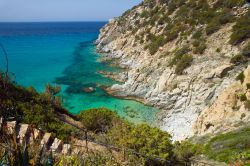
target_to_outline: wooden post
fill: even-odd
[[[87,130],[85,130],[85,136],[86,146],[87,154],[88,152],[88,143]]]

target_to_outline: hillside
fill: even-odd
[[[248,101],[248,74],[246,81],[242,80],[237,76],[247,68],[250,48],[250,16],[249,7],[244,0],[170,0],[166,1],[160,0],[145,0],[140,4],[129,10],[120,17],[110,20],[108,24],[102,29],[99,37],[96,42],[98,50],[103,53],[106,59],[116,59],[120,67],[129,69],[124,72],[117,75],[126,82],[121,85],[114,85],[110,88],[106,90],[113,95],[128,98],[135,98],[145,103],[162,109],[158,116],[159,127],[163,130],[168,131],[172,135],[174,140],[181,140],[196,135],[201,135],[229,131],[242,126],[249,121]],[[230,95],[232,90],[236,96],[235,105],[225,101]],[[244,96],[244,100],[238,101],[238,96]],[[233,86],[237,86],[234,88],[229,88]]]

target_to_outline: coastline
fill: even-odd
[[[102,56],[99,58],[99,62],[102,63],[111,61],[113,62],[109,65],[112,67],[114,67],[119,68],[123,70],[123,72],[114,72],[98,71],[99,74],[103,75],[103,76],[111,79],[123,84],[128,80],[128,76],[125,78],[120,78],[123,77],[119,74],[124,73],[128,73],[130,69],[129,67],[120,63],[120,58],[115,57],[115,54],[105,52],[103,49],[104,48],[97,47],[98,43],[96,40],[95,45],[97,52]],[[130,100],[138,102],[146,106],[151,107],[154,109],[157,109],[158,111],[155,115],[155,122],[156,127],[160,128],[162,121],[162,115],[164,111],[160,106],[155,105],[151,103],[148,101],[147,100],[135,95],[126,95],[125,91],[119,90],[115,90],[111,87],[117,84],[114,84],[110,87],[100,86],[100,88],[106,92],[109,95],[116,98],[126,100]]]

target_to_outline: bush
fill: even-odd
[[[247,98],[246,94],[240,94],[239,97],[240,101],[242,101],[242,102],[247,100]]]
[[[220,29],[220,25],[218,20],[214,19],[216,20],[211,21],[207,26],[206,29],[206,33],[207,35],[211,35],[212,34]]]
[[[179,75],[181,75],[186,68],[190,66],[193,60],[193,57],[190,55],[183,55],[181,59],[180,60],[176,65],[175,73]]]
[[[222,10],[222,11],[218,13],[214,10],[213,12],[212,10],[213,14],[212,19],[208,21],[208,26],[207,24],[206,31],[207,35],[210,35],[215,32],[219,30],[221,26],[222,25],[227,23],[233,21],[233,17],[230,12],[230,10]]]
[[[215,7],[224,7],[229,8],[238,7],[236,6],[241,7],[245,2],[245,0],[225,0],[221,1],[217,1],[217,4],[216,2]]]
[[[179,143],[180,142],[175,143],[173,153],[174,151],[174,154],[178,161],[183,161],[187,163],[191,161],[189,160],[193,157],[198,155],[202,153],[203,150],[201,145],[192,144],[192,143],[188,141],[186,141]]]
[[[193,39],[200,39],[201,38],[203,33],[202,34],[202,29],[200,29],[196,31],[192,36]]]
[[[172,66],[177,64],[177,63],[182,57],[184,55],[190,51],[189,47],[185,46],[184,47],[175,51],[175,57],[170,61],[169,66]]]
[[[153,128],[145,124],[135,125],[135,126],[125,122],[122,123],[118,124],[117,124],[110,130],[108,134],[111,142],[114,143],[119,146],[128,148],[133,149],[139,153],[151,156],[159,156],[162,158],[169,160],[172,158],[173,154],[172,150],[173,146],[171,142],[171,137],[167,132],[161,131],[161,130],[157,128]]]
[[[207,47],[205,43],[206,42],[200,41],[199,44],[197,42],[198,46],[195,47],[194,52],[196,54],[201,54],[205,52],[203,51],[205,51]]]
[[[157,36],[151,35],[153,36],[149,36],[149,37],[152,41],[151,42],[147,47],[148,48],[151,55],[155,54],[158,50],[159,48],[159,47],[163,46],[166,42],[166,40],[163,35]]]
[[[230,63],[237,64],[243,63],[246,62],[246,58],[243,56],[241,55],[243,54],[236,54],[238,55],[233,56],[230,61]]]
[[[250,10],[245,16],[238,18],[236,23],[233,27],[233,32],[230,38],[230,43],[234,45],[236,45],[240,43],[246,39],[250,37],[250,30],[249,32],[250,26]]]
[[[244,72],[241,72],[236,78],[236,80],[239,80],[242,84],[244,81],[245,77]]]
[[[145,18],[149,17],[149,13],[150,14],[147,10],[145,10],[141,13],[140,17]]]
[[[95,132],[106,132],[112,125],[114,120],[118,119],[117,115],[113,112],[105,108],[100,108],[98,109],[92,109],[84,111],[81,112],[78,116],[80,120],[86,129]]]
[[[209,141],[205,147],[205,154],[210,158],[219,161],[229,163],[235,161],[235,157],[240,153],[249,152],[250,148],[250,136],[249,138],[250,132],[250,128],[245,128],[237,131],[231,132],[225,134],[221,134],[217,136],[216,136]]]
[[[250,57],[250,42],[248,42],[246,46],[243,48],[242,53],[243,56]]]

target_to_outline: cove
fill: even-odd
[[[145,122],[149,124],[154,125],[156,121],[156,114],[158,110],[140,103],[132,100],[128,100],[112,97],[102,90],[101,86],[110,86],[116,82],[99,74],[98,71],[103,71],[120,72],[119,68],[110,67],[109,63],[101,63],[97,60],[102,56],[96,52],[94,43],[99,33],[100,28],[107,22],[70,22],[68,23],[0,23],[0,40],[3,44],[8,52],[9,56],[10,70],[13,75],[15,81],[19,84],[27,87],[32,86],[42,93],[47,83],[60,85],[62,89],[61,95],[63,100],[64,107],[68,109],[72,113],[76,114],[82,111],[93,108],[105,107],[117,112],[121,116],[128,120],[136,123]],[[4,68],[4,60],[1,52],[0,55],[0,68]],[[94,87],[94,92],[87,92],[83,90],[89,87]]]

